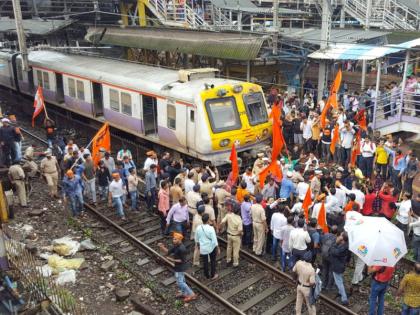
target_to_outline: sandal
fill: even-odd
[[[198,295],[197,297],[197,294],[193,294],[189,296],[187,296],[182,300],[187,303],[188,302],[190,302],[197,299]]]

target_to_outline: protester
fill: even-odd
[[[346,232],[342,232],[336,239],[336,243],[331,246],[329,250],[329,259],[331,262],[331,270],[333,274],[334,281],[339,293],[341,300],[341,305],[348,305],[349,303],[345,288],[344,281],[344,272],[347,264],[349,260],[350,254],[348,247],[348,237]]]
[[[83,184],[82,180],[80,176],[75,174],[72,170],[68,170],[62,182],[63,186],[62,187],[63,199],[65,204],[69,204],[72,214],[75,217],[79,216],[83,216],[83,206],[84,202],[83,197]]]
[[[397,293],[398,297],[402,295],[403,299],[402,310],[402,315],[416,315],[420,314],[420,263],[418,262],[414,265],[414,270],[404,276],[400,283]]]
[[[112,206],[116,208],[117,216],[122,220],[126,220],[125,214],[124,213],[124,209],[123,205],[125,204],[125,198],[126,190],[122,179],[117,171],[112,172],[113,181],[110,183],[109,187],[108,192],[109,190],[108,197],[108,206]]]
[[[369,315],[384,315],[384,302],[385,294],[393,275],[395,269],[394,267],[376,266],[370,266],[368,269],[368,273],[372,274],[371,289],[369,300]]]
[[[200,252],[201,259],[203,264],[204,272],[204,276],[208,279],[214,280],[218,278],[218,274],[216,272],[216,257],[220,254],[220,250],[218,244],[216,233],[214,227],[208,224],[209,222],[209,218],[208,214],[203,214],[202,217],[203,224],[198,227],[195,232],[195,241],[198,245]],[[210,271],[209,268],[209,260],[210,262]]]

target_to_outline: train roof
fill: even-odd
[[[44,51],[31,51],[29,54],[29,61],[33,66],[37,66],[66,74],[74,75],[95,81],[106,83],[154,94],[163,95],[190,102],[194,102],[194,99],[198,92],[204,89],[204,83],[210,84],[219,85],[229,83],[235,84],[240,81],[226,79],[214,78],[207,78],[189,81],[184,83],[179,82],[178,71],[169,69],[117,60],[98,57],[66,54],[58,52],[42,50]]]

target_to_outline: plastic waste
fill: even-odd
[[[60,272],[56,280],[56,284],[59,285],[63,285],[67,283],[75,283],[76,279],[76,274],[75,270],[65,270],[67,271]]]

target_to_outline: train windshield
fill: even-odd
[[[268,118],[267,112],[263,96],[261,92],[255,93],[250,93],[243,96],[246,109],[250,125],[256,125],[267,122]]]
[[[209,99],[205,103],[211,126],[213,132],[216,133],[239,129],[241,128],[241,123],[238,112],[235,99],[234,97],[223,97],[225,98]]]

